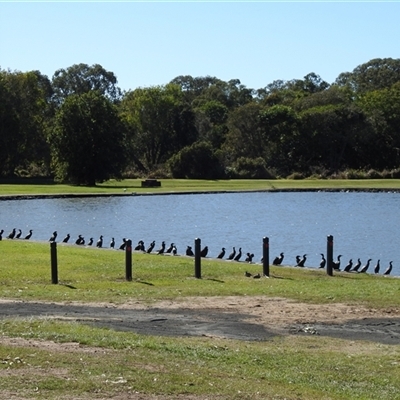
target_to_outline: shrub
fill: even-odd
[[[236,161],[233,166],[238,178],[245,179],[276,179],[275,175],[269,171],[266,167],[265,160],[261,157],[255,159],[243,157],[239,157]]]

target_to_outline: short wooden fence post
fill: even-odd
[[[58,272],[57,253],[57,244],[55,241],[51,241],[50,244],[51,267],[51,274],[52,284],[58,284]]]
[[[263,240],[263,275],[269,277],[269,239],[268,237],[264,237]]]
[[[128,281],[132,281],[132,242],[130,239],[126,241],[125,252],[125,270],[126,280]]]
[[[330,276],[334,275],[333,274],[333,237],[334,236],[331,235],[327,236],[327,274]]]
[[[197,238],[195,240],[195,253],[194,257],[195,271],[195,277],[199,279],[201,278],[201,239]]]

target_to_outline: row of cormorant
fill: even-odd
[[[352,272],[365,273],[369,270],[372,259],[368,259],[363,266],[359,257],[354,265],[351,258],[347,265],[343,268],[343,272]],[[171,243],[168,248],[163,240],[159,249],[153,253],[161,255],[165,254],[178,255],[175,243]],[[22,238],[22,230],[14,228],[6,237],[8,239],[22,239],[29,240],[32,236],[34,230],[30,229],[28,234]],[[141,251],[149,254],[153,252],[155,247],[155,243],[154,239],[146,248],[143,240],[140,240],[134,248],[135,251]],[[237,251],[234,245],[232,250],[226,258],[226,260],[241,261],[243,254],[241,246]],[[75,241],[75,245],[81,245],[92,246],[94,242],[93,236],[86,242],[83,236],[80,233]],[[307,259],[307,253],[302,256],[296,255],[295,267],[304,267]],[[273,259],[272,265],[281,266],[284,259],[284,253],[282,252]],[[342,254],[339,254],[331,267],[335,270],[340,271]],[[96,247],[100,248],[104,248],[104,239],[102,234],[96,242]],[[254,254],[247,252],[244,261],[249,263],[253,263]],[[393,267],[393,261],[389,261],[389,265],[383,273],[383,275],[390,275]],[[221,251],[215,258],[223,260],[226,255],[226,248],[222,247]],[[323,253],[321,253],[321,259],[319,268],[326,268],[326,259]],[[200,254],[201,257],[207,257],[209,249],[206,246],[201,249]],[[123,238],[121,243],[118,248],[120,250],[125,250],[127,242],[127,238]],[[187,246],[185,254],[188,256],[195,256],[191,246]],[[49,242],[55,242],[58,236],[58,232],[54,231],[49,239]],[[378,260],[373,270],[376,275],[380,272],[380,260]],[[62,243],[69,243],[71,237],[69,233],[63,238]],[[113,236],[109,244],[109,248],[115,248],[115,239]],[[0,241],[5,230],[0,229]],[[261,257],[261,262],[264,260]]]

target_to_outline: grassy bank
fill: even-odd
[[[169,179],[160,179],[161,187],[151,188],[141,188],[141,180],[137,179],[129,179],[120,181],[111,180],[93,187],[88,187],[59,184],[45,184],[41,183],[35,184],[0,184],[0,195],[36,195],[41,194],[45,195],[68,194],[88,194],[111,195],[113,194],[124,195],[147,193],[184,192],[219,191],[269,190],[369,190],[400,190],[400,180],[394,179],[386,180],[382,179],[376,180],[217,180],[213,181],[203,180]]]
[[[316,336],[284,336],[260,342],[246,342],[206,337],[192,338],[174,338],[150,336],[95,327],[83,321],[56,320],[43,315],[38,317],[0,319],[0,334],[3,339],[0,345],[0,395],[10,399],[17,391],[19,398],[56,399],[110,398],[129,399],[241,399],[400,399],[400,345],[392,346],[369,342],[356,343],[352,341]],[[50,252],[48,243],[4,240],[0,242],[0,298],[26,301],[123,303],[139,300],[149,304],[160,299],[179,299],[190,296],[252,296],[283,297],[310,303],[348,303],[389,310],[400,306],[399,280],[391,277],[336,273],[332,278],[319,270],[271,266],[270,278],[255,280],[244,277],[244,271],[261,272],[261,265],[203,259],[202,264],[202,279],[195,279],[193,258],[133,253],[133,282],[125,281],[125,260],[123,251],[105,249],[83,248],[72,245],[57,245],[59,285],[51,284]],[[40,340],[34,347],[5,341],[6,337]]]

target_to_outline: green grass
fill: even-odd
[[[176,179],[160,179],[161,183],[161,187],[153,188],[141,188],[141,180],[137,179],[128,179],[120,181],[111,180],[93,187],[76,186],[61,184],[0,184],[0,195],[38,195],[75,194],[79,195],[86,194],[115,194],[126,195],[146,193],[183,192],[222,191],[267,190],[290,190],[299,189],[303,190],[330,189],[341,189],[345,190],[358,189],[396,190],[400,189],[400,180],[396,179],[360,180],[314,180],[310,179],[302,180],[202,180]]]
[[[0,397],[9,398],[17,391],[20,397],[37,399],[108,398],[115,396],[136,398],[134,394],[165,396],[170,399],[182,398],[199,399],[334,399],[400,399],[400,344],[392,346],[369,342],[356,342],[317,336],[288,336],[260,342],[250,342],[213,338],[173,338],[141,335],[90,326],[81,321],[67,322],[43,317],[7,318],[0,320],[0,336],[55,342],[60,344],[77,343],[75,351],[68,346],[55,348],[17,346],[0,342]],[[257,280],[244,277],[244,271],[261,272],[263,266],[208,259],[202,259],[202,279],[194,279],[194,258],[152,255],[133,253],[133,282],[125,281],[125,256],[123,251],[57,244],[59,284],[51,284],[50,249],[49,243],[3,240],[0,244],[0,298],[27,301],[39,300],[51,302],[66,301],[123,303],[137,299],[146,302],[195,296],[252,296],[283,297],[310,303],[350,303],[385,309],[398,309],[400,305],[400,282],[398,278],[356,274],[335,273],[331,278],[321,270],[271,266],[270,277]]]

